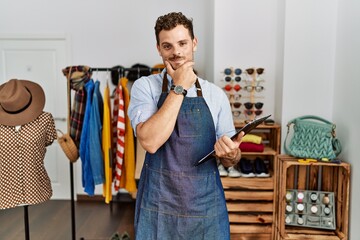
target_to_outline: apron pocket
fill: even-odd
[[[199,108],[195,105],[193,109],[188,109],[185,111],[180,111],[179,116],[177,122],[178,132],[180,137],[197,137],[201,136],[200,132],[199,131],[201,124],[201,113]]]
[[[218,205],[220,193],[216,183],[216,175],[213,171],[207,174],[195,175],[169,171],[165,170],[158,171],[150,168],[146,165],[147,169],[146,180],[141,207],[149,210],[172,215],[187,217],[210,217],[218,215]]]

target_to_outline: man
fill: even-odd
[[[222,89],[211,83],[198,77],[193,70],[194,64],[194,54],[196,50],[198,41],[194,35],[192,21],[180,13],[173,12],[158,18],[155,27],[157,49],[166,67],[162,73],[143,77],[135,81],[132,87],[130,104],[128,114],[130,118],[138,140],[147,152],[140,179],[136,202],[135,225],[135,231],[136,239],[229,239],[229,220],[222,186],[217,167],[216,158],[226,167],[234,166],[240,159],[241,155],[239,147],[243,133],[233,142],[229,137],[235,133],[230,106],[228,99]],[[196,167],[193,164],[215,148],[216,155],[210,160]]]

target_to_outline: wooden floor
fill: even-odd
[[[122,233],[127,232],[132,240],[134,239],[134,231],[133,227],[135,202],[114,202],[111,206],[100,201],[77,201],[75,205],[76,233],[76,239],[93,240],[109,240],[112,235],[116,232]],[[70,201],[64,200],[51,200],[41,204],[29,206],[28,209],[29,228],[30,240],[72,240],[71,215],[71,205]],[[18,207],[12,209],[0,210],[0,240],[25,240],[24,207]]]

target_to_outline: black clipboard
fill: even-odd
[[[264,121],[271,116],[271,114],[257,119],[255,119],[253,120],[248,123],[238,131],[237,132],[236,134],[231,137],[232,140],[236,138],[243,130],[245,134],[245,135],[255,128]],[[215,150],[212,150],[211,152],[206,155],[196,163],[195,162],[194,166],[197,166],[209,160],[211,157],[215,152]]]

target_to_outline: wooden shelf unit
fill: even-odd
[[[349,239],[348,232],[349,204],[350,176],[350,164],[343,162],[340,164],[321,162],[303,163],[298,162],[298,159],[287,155],[278,155],[278,176],[276,184],[278,191],[277,198],[275,202],[277,206],[276,213],[276,223],[275,221],[276,231],[275,240],[299,240],[303,239],[312,240],[345,240]],[[285,197],[287,189],[315,190],[321,185],[321,191],[327,191],[334,192],[336,213],[336,230],[326,230],[314,228],[293,226],[285,225],[285,210],[286,202]],[[306,177],[307,168],[310,174],[307,181]],[[318,173],[321,166],[321,175]],[[308,189],[305,188],[307,184]],[[321,184],[318,184],[320,180]]]
[[[242,152],[242,157],[250,159],[254,159],[258,157],[264,158],[269,161],[269,167],[270,177],[263,178],[257,177],[248,178],[244,177],[235,178],[225,177],[221,178],[225,193],[229,215],[230,225],[231,239],[252,240],[273,240],[275,235],[275,203],[276,189],[275,185],[276,181],[276,157],[280,152],[281,127],[278,124],[270,125],[261,124],[255,129],[251,131],[251,133],[262,137],[263,143],[265,147],[263,152]],[[244,124],[234,123],[237,129],[241,128]]]

